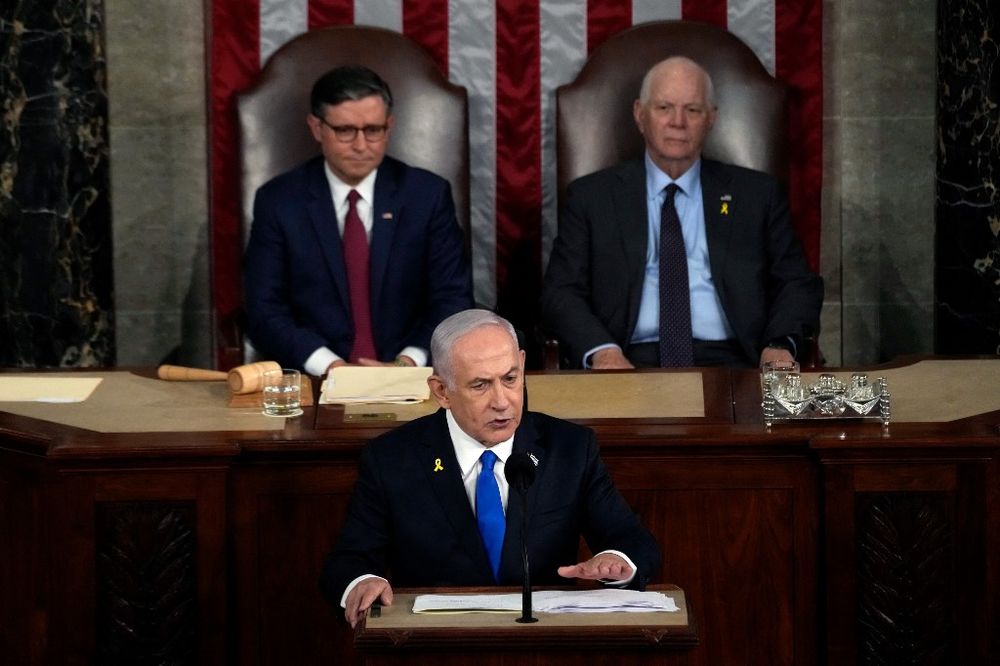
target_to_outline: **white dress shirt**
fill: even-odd
[[[332,202],[336,215],[339,234],[343,237],[346,216],[350,205],[348,198],[350,191],[354,190],[358,192],[359,198],[356,203],[356,209],[370,243],[374,216],[373,211],[374,187],[378,169],[374,170],[355,186],[348,185],[336,176],[327,163],[323,163],[331,194]],[[331,363],[343,359],[327,347],[323,346],[314,351],[305,362],[304,368],[310,375],[321,376],[325,374]],[[412,358],[417,366],[426,366],[428,359],[428,350],[409,345],[398,353]]]
[[[487,447],[464,432],[454,418],[450,410],[446,410],[446,416],[449,432],[459,464],[465,489],[474,513],[476,508],[475,499],[476,484],[482,468],[481,455],[488,448],[494,452],[498,459],[494,464],[494,471],[500,491],[505,516],[507,511],[509,492],[509,487],[504,474],[504,466],[512,451],[513,437],[491,447]],[[615,586],[626,586],[635,576],[636,566],[628,556],[618,550],[605,550],[598,554],[610,553],[620,556],[632,568],[632,575],[627,579],[601,582]],[[351,591],[362,581],[368,578],[385,578],[372,574],[365,574],[354,579],[346,588],[340,600],[341,607],[346,607],[346,600]]]

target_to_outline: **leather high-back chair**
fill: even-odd
[[[306,123],[312,86],[320,76],[337,65],[365,65],[379,74],[389,85],[393,94],[395,123],[386,153],[411,165],[427,168],[450,182],[458,220],[465,232],[467,251],[469,246],[469,160],[467,95],[465,88],[451,84],[424,49],[402,34],[383,29],[351,25],[312,30],[288,42],[271,56],[252,87],[237,97],[240,150],[240,186],[243,244],[248,241],[256,190],[268,180],[321,152]],[[253,352],[243,339],[243,361],[253,360]]]
[[[643,154],[644,142],[633,118],[633,102],[638,97],[643,76],[655,64],[671,56],[685,56],[699,63],[712,77],[719,115],[702,151],[705,157],[766,172],[787,183],[788,171],[788,86],[770,75],[752,50],[731,32],[708,24],[685,21],[663,21],[641,24],[611,37],[593,52],[574,81],[556,89],[557,188],[560,201],[571,180]],[[544,367],[555,368],[560,364],[558,343],[551,339],[544,340]]]
[[[716,123],[707,140],[704,151],[706,157],[767,172],[787,182],[787,86],[770,75],[750,48],[732,33],[708,24],[684,21],[663,21],[642,24],[617,34],[595,49],[575,80],[556,90],[557,121],[557,178],[560,197],[573,179],[626,160],[640,157],[645,146],[633,118],[632,108],[645,73],[655,63],[672,56],[685,56],[699,63],[712,77],[719,111]]]

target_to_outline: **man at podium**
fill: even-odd
[[[525,514],[532,583],[555,585],[577,578],[642,589],[660,567],[660,550],[613,484],[598,453],[595,436],[589,429],[538,413],[524,412],[524,352],[518,349],[516,334],[509,322],[486,310],[465,310],[442,321],[430,341],[435,373],[427,381],[441,408],[437,413],[409,422],[371,442],[362,453],[358,479],[341,533],[323,568],[321,588],[329,603],[345,608],[345,618],[354,626],[373,603],[392,604],[392,587],[519,585],[523,576],[520,525]],[[528,457],[536,477],[525,494],[511,492],[503,469],[512,454]],[[596,555],[577,564],[580,535]]]

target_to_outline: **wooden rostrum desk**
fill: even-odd
[[[682,587],[696,615],[699,645],[682,652],[651,653],[649,663],[719,664],[1000,663],[1000,360],[927,359],[889,370],[894,420],[886,431],[876,423],[815,422],[762,426],[758,373],[721,370],[528,376],[531,409],[569,416],[595,429],[608,467],[619,488],[662,545],[664,569],[653,580]],[[151,654],[163,663],[304,664],[361,664],[351,632],[318,595],[318,573],[345,513],[361,447],[393,424],[345,414],[339,406],[308,407],[303,417],[281,424],[250,414],[233,426],[238,411],[190,414],[175,405],[193,403],[191,394],[173,400],[171,391],[204,391],[209,404],[219,389],[153,385],[153,395],[137,406],[146,384],[115,396],[111,389],[128,373],[111,371],[85,406],[0,404],[0,653],[5,664],[138,663]],[[101,412],[98,426],[85,419],[87,408]],[[56,422],[71,411],[84,420]]]
[[[584,613],[534,613],[535,624],[517,623],[521,613],[413,613],[414,601],[422,594],[510,594],[520,600],[521,588],[432,588],[395,590],[393,604],[365,617],[358,626],[354,643],[365,656],[365,666],[387,666],[423,664],[438,666],[501,666],[531,663],[577,666],[583,661],[606,661],[617,666],[637,666],[668,661],[668,653],[681,653],[698,643],[696,624],[682,589],[673,585],[655,584],[647,588],[671,596],[678,608],[675,612],[626,613],[616,612]]]

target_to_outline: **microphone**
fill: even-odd
[[[527,453],[519,452],[513,452],[508,458],[504,466],[504,475],[510,487],[521,493],[525,493],[535,480],[536,472],[535,464]]]
[[[539,620],[532,616],[532,607],[530,577],[527,542],[527,491],[534,481],[536,474],[536,463],[528,454],[521,452],[513,452],[508,458],[504,465],[504,475],[510,488],[516,491],[520,495],[522,508],[521,537],[523,572],[522,603],[522,616],[515,621],[520,623],[533,623]]]

